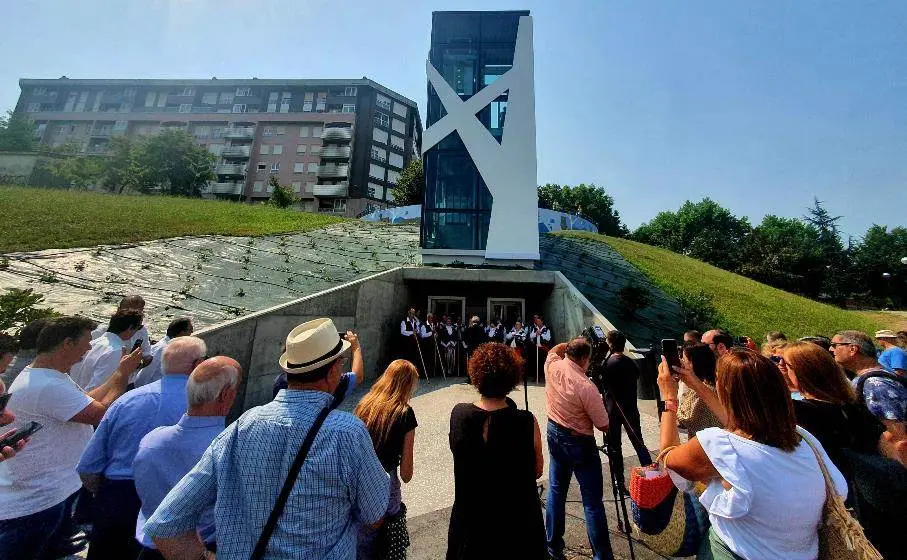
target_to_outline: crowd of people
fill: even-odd
[[[313,558],[405,559],[409,544],[402,488],[415,474],[414,451],[418,421],[411,402],[421,374],[429,374],[420,341],[429,340],[440,361],[459,358],[477,395],[473,402],[457,404],[451,412],[449,436],[455,489],[447,540],[447,559],[564,558],[567,489],[576,475],[590,544],[595,559],[613,558],[604,500],[603,458],[594,432],[604,433],[605,449],[621,495],[626,493],[620,435],[626,431],[641,465],[653,462],[642,436],[636,397],[637,364],[627,353],[627,337],[615,330],[593,345],[582,336],[553,345],[551,332],[537,315],[531,329],[472,319],[464,330],[456,317],[419,319],[414,309],[400,322],[401,350],[411,354],[391,362],[349,414],[336,409],[366,379],[362,351],[356,332],[341,333],[328,318],[305,322],[289,332],[275,364],[281,369],[272,402],[248,410],[227,426],[227,418],[242,383],[242,366],[230,356],[211,356],[187,317],[172,320],[164,337],[153,343],[144,327],[144,300],[134,295],[124,299],[104,329],[82,317],[58,317],[25,326],[16,338],[0,335],[0,369],[10,397],[0,421],[10,429],[3,438],[36,421],[42,429],[0,452],[0,560],[60,558],[88,545],[88,559]],[[820,463],[828,468],[835,493],[845,498],[876,548],[892,559],[900,553],[898,529],[907,512],[907,382],[904,377],[907,355],[896,333],[882,329],[871,337],[855,330],[791,341],[771,332],[761,350],[751,341],[715,331],[685,333],[676,361],[661,360],[658,382],[663,402],[659,445],[665,465],[679,489],[693,493],[709,526],[700,558],[816,559],[826,486]],[[531,411],[519,409],[510,396],[544,346],[545,433]],[[547,459],[549,476],[544,506],[537,486]]]

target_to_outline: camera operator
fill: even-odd
[[[652,463],[652,458],[642,439],[639,412],[637,402],[637,380],[640,372],[634,360],[625,355],[626,336],[618,330],[610,330],[606,336],[606,342],[612,352],[603,366],[602,379],[606,409],[611,422],[607,437],[610,464],[623,491],[626,492],[621,438],[622,426],[627,426],[628,436],[634,447],[641,465],[645,466]]]
[[[592,348],[585,338],[577,338],[567,343],[561,343],[552,348],[545,360],[547,429],[547,438],[550,457],[549,488],[546,510],[546,530],[549,555],[556,559],[564,558],[565,505],[571,477],[574,473],[579,484],[585,513],[587,534],[596,560],[613,558],[603,500],[603,478],[602,465],[594,435],[593,427],[603,432],[608,430],[608,416],[599,390],[587,375],[592,356]]]

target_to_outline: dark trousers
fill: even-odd
[[[136,521],[141,504],[133,480],[116,480],[104,479],[95,500],[94,509],[94,529],[91,536],[87,560],[132,560],[137,557],[140,547],[135,538]]]
[[[546,531],[549,554],[556,558],[562,557],[565,546],[564,537],[567,493],[571,478],[575,475],[580,488],[588,537],[595,560],[613,560],[613,555],[603,501],[604,491],[602,465],[597,446],[593,436],[579,435],[549,420],[547,426],[547,438],[550,457],[548,499],[546,505]]]
[[[625,486],[624,463],[622,453],[622,440],[621,436],[623,427],[627,426],[629,438],[633,445],[640,463],[644,466],[652,463],[652,458],[642,439],[639,410],[635,400],[618,402],[610,396],[606,396],[605,403],[609,419],[609,426],[607,434],[608,455],[611,471],[616,474],[620,483]]]
[[[42,556],[48,541],[47,536],[54,533],[60,525],[64,513],[65,501],[46,509],[26,516],[4,520],[0,520],[0,560],[37,560]]]

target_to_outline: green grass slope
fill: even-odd
[[[783,291],[668,250],[628,240],[583,232],[564,232],[559,235],[594,240],[609,245],[669,295],[675,296],[703,291],[711,296],[714,305],[721,316],[721,326],[737,335],[747,335],[758,341],[763,340],[765,333],[777,330],[783,332],[789,337],[823,334],[830,336],[839,330],[854,329],[871,333],[887,326],[862,313],[844,310]]]
[[[0,253],[135,242],[179,236],[214,234],[248,236],[307,231],[342,220],[331,216],[231,202],[159,196],[136,196],[25,187],[0,186]]]

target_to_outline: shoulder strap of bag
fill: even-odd
[[[323,409],[308,432],[297,454],[273,508],[258,540],[251,556],[251,560],[259,560],[264,557],[269,541],[285,507],[287,501],[303,464],[317,434],[333,406],[328,406]]]
[[[802,440],[811,448],[816,458],[824,478],[826,486],[826,501],[832,498],[835,494],[836,490],[824,460],[821,454],[813,443],[806,437],[801,434]]]

